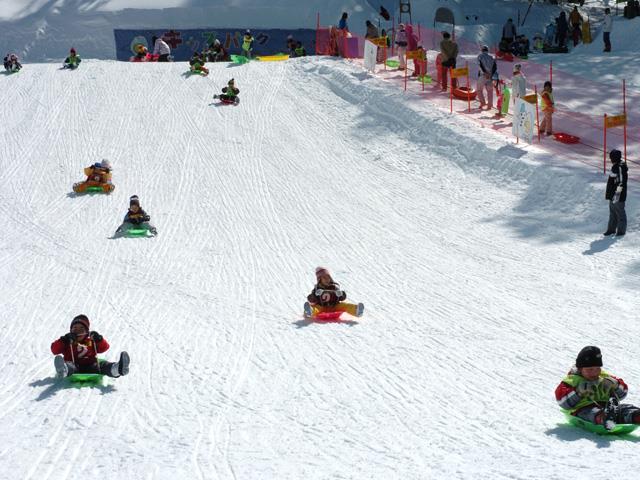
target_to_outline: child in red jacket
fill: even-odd
[[[327,311],[343,311],[357,317],[362,316],[364,308],[363,303],[355,304],[344,302],[346,299],[346,293],[340,289],[339,283],[334,282],[328,270],[323,267],[317,267],[315,273],[316,273],[317,283],[312,291],[308,296],[304,306],[304,310],[305,316],[310,317],[314,316],[319,313]]]
[[[108,350],[110,345],[97,331],[90,331],[90,321],[86,315],[80,314],[71,321],[70,332],[62,336],[51,344],[51,351],[55,356],[54,363],[58,377],[62,378],[77,373],[98,373],[112,377],[118,377],[128,374],[130,361],[128,353],[123,351],[118,362],[114,363],[105,361],[99,362],[97,355]]]

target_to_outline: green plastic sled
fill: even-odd
[[[584,420],[578,417],[572,415],[568,412],[565,411],[564,414],[570,424],[588,431],[601,435],[623,435],[628,434],[640,427],[640,424],[617,424],[612,430],[608,430],[602,425],[595,424]]]
[[[249,60],[246,56],[232,54],[230,57],[232,62],[238,64],[244,64],[248,62],[249,62]]]
[[[395,68],[399,67],[400,64],[398,60],[387,60],[386,63],[387,66],[391,68]]]
[[[132,228],[126,231],[126,235],[130,237],[137,237],[146,236],[148,231],[148,229],[144,228]]]
[[[103,374],[95,373],[76,373],[69,376],[68,378],[71,383],[77,384],[80,386],[84,384],[96,384],[101,383],[104,376]],[[106,361],[106,360],[100,357],[97,362],[102,363]]]

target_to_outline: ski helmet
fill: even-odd
[[[140,206],[140,204],[139,199],[137,195],[134,195],[130,197],[130,206],[135,205]]]

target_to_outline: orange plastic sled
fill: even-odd
[[[111,193],[115,188],[114,184],[108,183],[103,183],[91,181],[77,183],[73,185],[73,191],[77,193],[96,192]]]

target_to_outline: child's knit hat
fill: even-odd
[[[315,272],[317,280],[320,280],[323,275],[327,275],[330,277],[331,277],[330,273],[327,268],[319,266],[319,267],[316,268]]]
[[[137,195],[134,195],[130,197],[130,206],[135,205],[140,206],[140,204],[139,199]]]
[[[74,325],[79,323],[79,324],[83,325],[87,332],[90,330],[90,322],[87,316],[83,314],[82,314],[75,316],[70,325],[70,330],[72,329]]]
[[[597,366],[602,367],[603,365],[601,352],[599,348],[594,346],[585,346],[579,353],[576,359],[576,368],[593,367]]]

